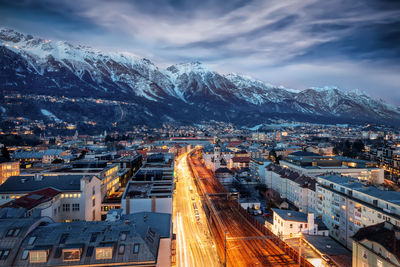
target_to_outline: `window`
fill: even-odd
[[[92,256],[94,247],[93,246],[89,246],[86,253],[86,257],[91,257]]]
[[[63,261],[79,261],[80,259],[81,250],[79,249],[63,249],[62,253],[63,257]]]
[[[126,233],[122,233],[120,239],[122,240],[120,241],[125,241],[127,236],[127,234]]]
[[[13,229],[9,229],[6,234],[6,237],[14,237],[18,236],[19,232],[20,234],[20,230],[19,228],[15,228]]]
[[[134,244],[133,252],[134,254],[138,254],[139,252],[140,245],[141,244],[138,243]]]
[[[377,260],[377,267],[383,267],[383,262],[378,259]]]
[[[119,247],[118,252],[120,254],[124,254],[125,250],[125,245],[121,244]]]
[[[307,224],[305,224],[305,228],[307,228]]]
[[[91,235],[90,242],[95,242],[98,235],[98,233],[92,233]]]
[[[95,195],[95,187],[93,187],[92,190],[92,195]]]
[[[290,224],[290,229],[294,228],[293,227],[293,224]]]
[[[26,260],[28,258],[29,252],[28,250],[24,250],[21,258],[22,260]]]
[[[363,250],[362,252],[362,256],[365,260],[366,259],[368,258],[366,250]]]
[[[80,209],[80,204],[79,203],[75,203],[73,204],[72,205],[72,211],[79,211]]]
[[[33,245],[34,241],[35,243],[36,237],[37,236],[34,236],[30,237],[30,238],[28,242],[28,245]]]
[[[66,241],[69,235],[68,233],[65,233],[61,235],[60,239],[59,244],[65,244]]]
[[[70,212],[70,204],[63,204],[63,212]]]
[[[92,205],[94,208],[95,204],[95,196],[93,196],[92,199]]]
[[[47,251],[43,250],[39,251],[30,251],[29,254],[29,262],[32,263],[43,263],[47,262]]]
[[[0,250],[0,260],[6,260],[9,254],[10,250],[8,249],[4,250]]]
[[[96,248],[96,258],[97,260],[102,259],[112,259],[112,247],[103,247],[101,248]]]

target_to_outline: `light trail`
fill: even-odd
[[[206,267],[221,266],[216,247],[213,244],[213,240],[210,240],[211,234],[209,231],[202,206],[198,201],[198,195],[196,192],[196,187],[192,180],[194,179],[186,161],[188,153],[177,158],[176,167],[175,169],[177,174],[176,190],[173,201],[173,219],[175,231],[177,234],[177,245],[176,250],[177,259],[176,264],[180,267],[193,267],[191,266]],[[196,212],[192,203],[196,203],[197,207]],[[191,192],[189,189],[190,187],[194,189]],[[198,221],[197,216],[201,219]]]

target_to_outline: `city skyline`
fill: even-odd
[[[135,2],[121,1],[110,3],[103,1],[85,1],[80,3],[32,1],[20,2],[2,1],[0,12],[0,24],[30,34],[58,40],[66,40],[75,44],[86,44],[96,48],[114,51],[127,51],[152,60],[158,65],[166,66],[181,62],[200,61],[218,71],[225,72],[235,72],[248,75],[266,82],[296,89],[303,89],[314,86],[334,85],[346,90],[358,89],[396,105],[400,105],[400,93],[398,89],[399,51],[399,4],[393,1],[361,1],[326,3],[318,3],[314,1],[268,3],[263,1],[231,1],[227,3],[216,1],[208,1],[200,3],[193,1],[179,1]]]

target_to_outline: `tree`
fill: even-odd
[[[112,137],[109,135],[108,134],[105,138],[105,142],[107,143],[113,141]]]
[[[269,158],[275,162],[276,164],[277,159],[277,155],[275,150],[273,148],[269,153]]]
[[[80,159],[84,159],[87,152],[87,150],[82,150],[80,154],[77,159],[80,160]]]
[[[353,152],[357,154],[361,153],[364,149],[364,143],[360,140],[358,140],[354,142],[352,146],[352,148]]]
[[[64,161],[65,160],[58,158],[54,160],[53,159],[52,164],[57,164],[64,163]]]
[[[10,154],[6,146],[7,145],[3,145],[3,146],[1,150],[2,156],[8,160],[10,160]]]

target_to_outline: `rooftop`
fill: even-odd
[[[383,190],[371,185],[367,185],[359,182],[357,179],[344,176],[332,175],[326,176],[321,176],[317,178],[324,179],[330,183],[334,183],[352,190],[360,192],[370,196],[390,202],[397,205],[400,205],[400,191],[395,191]]]
[[[289,210],[277,209],[274,208],[273,211],[275,213],[283,219],[285,220],[294,221],[303,222],[307,223],[308,219],[308,215],[304,213],[296,211]]]
[[[35,191],[17,199],[11,201],[7,203],[0,206],[0,208],[4,208],[8,207],[13,208],[23,208],[27,210],[30,210],[35,207],[41,204],[51,200],[52,198],[61,193],[61,192],[55,189],[51,188],[46,188],[41,190]]]
[[[103,265],[119,263],[130,263],[135,264],[142,263],[153,263],[157,262],[160,238],[170,238],[171,215],[160,213],[147,213],[143,212],[133,214],[125,215],[119,220],[109,222],[101,221],[92,222],[80,221],[68,223],[51,223],[39,226],[26,237],[20,247],[17,255],[15,265],[20,266],[28,265],[29,261],[29,257],[25,260],[23,256],[25,250],[46,250],[49,252],[47,262],[40,266],[49,266],[70,264],[79,265],[103,264]],[[96,248],[111,248],[111,259],[96,259]],[[74,249],[78,251],[77,260],[70,262],[63,253],[66,249]]]
[[[381,223],[365,227],[360,229],[353,237],[354,241],[362,242],[363,240],[367,240],[375,242],[383,246],[384,248],[397,257],[397,260],[400,261],[400,228],[388,222]]]
[[[85,178],[91,179],[94,176],[80,175],[22,175],[20,176],[13,176],[8,178],[0,187],[0,193],[12,193],[16,194],[21,193],[27,193],[40,190],[47,188],[53,188],[60,191],[81,191],[81,185],[80,181]]]

